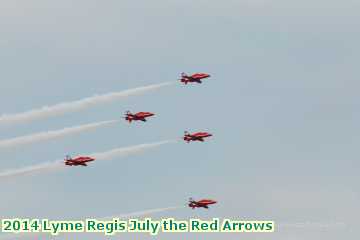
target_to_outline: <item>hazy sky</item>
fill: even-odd
[[[5,139],[47,130],[51,130],[93,122],[120,118],[126,110],[156,112],[156,116],[146,123],[128,124],[124,122],[92,132],[1,152],[1,170],[16,168],[60,159],[67,154],[76,155],[110,150],[114,148],[177,138],[186,130],[192,131],[203,130],[212,132],[215,136],[206,143],[176,143],[160,147],[139,155],[102,162],[95,162],[89,167],[14,179],[1,182],[0,215],[8,217],[45,217],[53,219],[100,217],[185,204],[189,197],[218,199],[219,203],[208,211],[185,209],[153,215],[153,217],[171,216],[184,219],[196,216],[201,218],[228,217],[243,219],[273,220],[281,226],[274,234],[209,234],[205,236],[193,234],[160,234],[157,239],[237,239],[332,240],[358,237],[360,187],[359,167],[360,119],[358,90],[360,86],[360,71],[358,65],[360,54],[360,2],[355,0],[335,1],[236,0],[218,1],[163,0],[159,1],[71,0],[56,1],[36,0],[27,1],[3,0],[0,6],[0,113],[16,113],[65,101],[71,101],[99,94],[176,80],[181,72],[208,72],[213,76],[201,85],[182,86],[178,84],[153,92],[63,116],[0,128],[0,138]],[[141,234],[125,236],[120,239],[153,239]],[[85,235],[83,239],[99,239],[99,235]]]

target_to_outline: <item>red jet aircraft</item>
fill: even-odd
[[[129,111],[128,110],[125,114],[125,119],[131,123],[133,121],[141,121],[145,122],[147,121],[146,118],[149,117],[153,116],[156,114],[149,112],[139,112],[135,114],[133,114]]]
[[[69,156],[66,156],[66,158],[64,160],[65,165],[70,166],[87,166],[86,162],[91,162],[95,160],[94,158],[88,157],[84,157],[82,156],[74,158],[74,159]]]
[[[191,198],[189,200],[188,206],[192,208],[192,209],[199,208],[204,208],[208,209],[209,207],[208,205],[216,204],[218,202],[213,200],[208,199],[204,199],[199,201],[196,201]]]
[[[204,138],[211,137],[212,135],[212,134],[205,132],[199,132],[191,134],[189,132],[185,131],[185,135],[184,135],[183,139],[189,143],[191,141],[199,141],[204,142]]]
[[[202,83],[201,79],[209,78],[210,76],[209,74],[203,73],[196,73],[189,76],[185,73],[183,73],[182,72],[180,81],[184,83],[184,84],[188,84],[189,82],[192,83],[190,82]]]

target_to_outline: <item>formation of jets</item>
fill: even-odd
[[[64,164],[67,166],[89,166],[86,164],[95,160],[96,159],[88,156],[80,156],[73,158],[68,155],[64,160]],[[148,118],[153,116],[156,114],[149,112],[142,112],[132,113],[128,110],[125,114],[124,119],[130,123],[133,121],[139,121],[146,122]],[[190,75],[183,73],[182,72],[180,81],[185,84],[192,83],[202,83],[201,79],[209,78],[211,75],[204,73],[197,73]],[[190,133],[185,131],[183,139],[185,142],[189,143],[192,141],[197,141],[204,142],[204,138],[207,138],[213,135],[207,132],[202,132]],[[193,209],[198,208],[202,208],[209,209],[208,205],[216,204],[217,202],[213,200],[208,199],[204,199],[196,201],[191,198],[189,200],[188,206]]]

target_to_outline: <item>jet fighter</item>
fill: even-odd
[[[211,137],[212,135],[212,134],[205,132],[199,132],[191,134],[189,132],[185,131],[184,133],[184,137],[183,138],[185,142],[186,140],[188,144],[191,141],[199,141],[204,142],[204,138]]]
[[[65,165],[70,166],[88,166],[87,163],[87,162],[91,162],[95,160],[94,158],[81,156],[75,158],[71,158],[68,154],[64,160]]]
[[[181,79],[179,79],[182,83],[186,84],[195,82],[200,84],[202,83],[202,79],[209,78],[210,76],[209,74],[205,73],[197,73],[190,75],[190,76],[185,73],[182,73],[181,75]]]
[[[203,208],[208,209],[209,207],[208,205],[216,204],[218,202],[213,200],[207,199],[203,199],[199,201],[196,201],[191,198],[189,200],[188,206],[192,208],[192,209],[199,208]]]
[[[148,112],[140,112],[133,114],[129,111],[127,111],[124,118],[130,123],[133,121],[141,121],[145,122],[147,121],[146,118],[156,115],[154,113]]]

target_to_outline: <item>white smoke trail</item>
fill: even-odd
[[[5,114],[0,117],[0,125],[5,124],[13,124],[22,123],[44,118],[62,115],[66,113],[79,111],[99,104],[108,103],[116,100],[134,95],[139,95],[147,92],[152,90],[156,90],[160,88],[174,84],[174,82],[168,82],[164,83],[157,84],[141,87],[136,88],[118,92],[114,92],[101,95],[97,95],[79,100],[70,102],[66,102],[58,104],[51,106],[44,106],[43,108],[37,109],[32,110],[21,113],[13,114]]]
[[[28,175],[32,175],[41,172],[48,172],[54,170],[60,169],[65,167],[64,163],[60,161],[56,161],[54,162],[49,162],[32,166],[30,166],[18,169],[11,169],[0,173],[0,179],[6,179],[18,176]]]
[[[176,142],[172,140],[168,140],[166,141],[157,142],[155,143],[143,144],[127,147],[114,149],[106,152],[90,154],[85,156],[90,156],[95,158],[97,160],[94,162],[101,160],[108,160],[119,157],[123,157],[134,154],[140,153],[150,149],[154,148],[170,143]],[[64,169],[69,166],[66,166],[61,160],[57,160],[59,161],[45,163],[18,169],[9,170],[4,172],[0,173],[0,179],[7,179],[19,176],[28,175],[32,175],[37,173],[50,171]]]
[[[124,218],[137,217],[144,216],[161,212],[175,210],[186,207],[184,206],[175,206],[171,207],[161,208],[147,210],[135,212],[132,213],[115,215],[107,217],[100,218],[99,220],[107,220],[115,218],[124,219]]]
[[[95,153],[90,156],[94,156],[97,160],[108,160],[112,159],[116,157],[122,157],[130,155],[137,153],[140,153],[149,149],[155,148],[165,144],[172,143],[175,141],[173,140],[165,140],[167,141],[162,141],[154,143],[143,144],[127,147],[114,149],[110,151],[99,153]]]
[[[105,121],[94,123],[86,124],[78,126],[70,127],[58,130],[51,131],[32,134],[30,135],[22,136],[10,139],[0,140],[0,149],[6,149],[34,143],[55,139],[64,137],[76,134],[83,132],[98,129],[96,128],[107,126],[119,122],[119,120],[112,120],[110,121]]]

